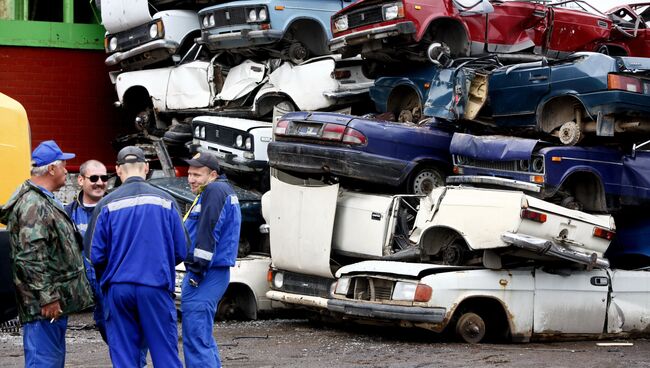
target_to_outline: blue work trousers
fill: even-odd
[[[106,326],[110,356],[114,367],[135,367],[141,365],[141,353],[144,343],[149,347],[153,365],[159,367],[182,367],[178,354],[178,345],[177,318],[175,306],[171,293],[165,289],[127,283],[110,284],[104,299]]]
[[[184,361],[187,368],[204,367],[221,367],[217,344],[212,334],[214,319],[218,303],[224,294],[228,286],[230,277],[230,267],[220,267],[218,268],[210,268],[203,279],[197,287],[190,286],[187,274],[182,283],[181,303],[182,319],[182,333]]]
[[[53,368],[63,368],[65,363],[65,356],[66,352],[65,341],[65,337],[67,326],[67,316],[63,316],[50,324],[50,320],[38,320],[24,324],[23,329],[23,337],[25,364],[25,368],[38,368],[42,367]]]

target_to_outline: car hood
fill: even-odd
[[[541,141],[531,139],[506,137],[504,136],[475,136],[467,134],[455,133],[452,138],[450,146],[450,153],[482,160],[495,161],[504,161],[525,160],[530,159],[532,153],[536,146]]]
[[[130,29],[152,20],[151,14],[149,10],[149,5],[147,0],[101,0],[101,12],[102,24],[109,33],[115,33]]]
[[[399,276],[419,277],[430,274],[448,272],[459,271],[471,269],[475,269],[478,267],[439,265],[423,263],[412,263],[389,261],[365,261],[341,267],[336,273],[336,277],[338,278],[344,275],[363,273],[374,273],[389,274]]]

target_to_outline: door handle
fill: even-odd
[[[529,81],[538,81],[547,80],[548,78],[548,76],[546,75],[538,75],[536,76],[531,76],[529,79]]]
[[[593,286],[605,286],[609,285],[609,280],[607,277],[601,276],[593,276],[595,277],[591,277],[590,282]]]

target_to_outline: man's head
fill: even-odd
[[[84,195],[83,194],[84,203],[89,204],[96,203],[105,195],[108,177],[106,167],[100,162],[96,160],[88,160],[81,165],[79,175],[77,178],[79,186],[80,186]]]
[[[149,167],[142,149],[134,146],[128,146],[121,149],[118,153],[116,170],[117,174],[123,182],[130,177],[137,176],[144,179],[149,170]]]
[[[216,156],[209,152],[199,152],[189,160],[185,160],[188,164],[190,166],[188,170],[188,181],[192,192],[195,194],[199,193],[200,188],[215,180],[219,177],[219,165]]]
[[[41,186],[50,191],[55,191],[64,186],[67,174],[66,165],[66,161],[75,157],[73,153],[64,153],[53,140],[43,142],[36,147],[32,153],[32,157],[31,180],[36,184]]]

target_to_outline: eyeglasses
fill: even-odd
[[[107,182],[109,178],[109,176],[107,175],[96,175],[86,176],[84,175],[82,176],[90,180],[90,182],[94,183],[98,181],[100,178],[102,181],[103,182]]]

